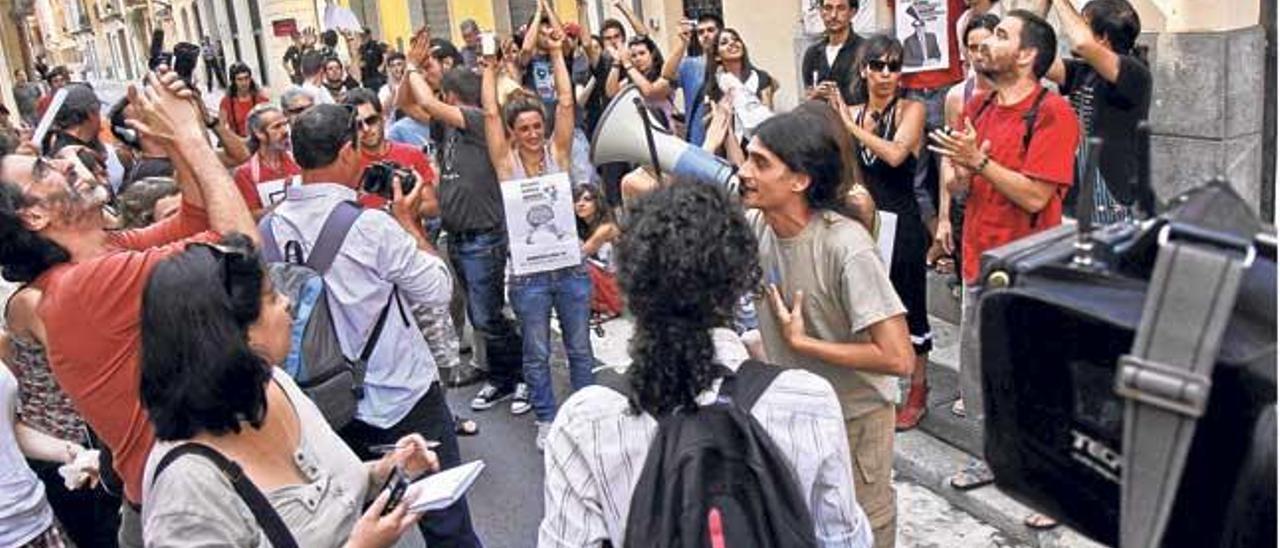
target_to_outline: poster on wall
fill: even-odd
[[[570,180],[567,172],[520,180],[504,181],[501,185],[513,270],[516,275],[534,274],[577,265],[582,262],[580,245],[578,240]]]
[[[822,35],[825,31],[825,26],[822,19],[821,12],[822,0],[800,0],[801,19],[805,34],[809,36],[815,36]],[[852,28],[854,32],[865,37],[877,32],[876,21],[877,3],[871,2],[859,2],[859,7],[852,20]]]
[[[908,73],[947,69],[950,63],[948,46],[951,30],[948,25],[947,0],[899,0],[895,5],[894,23],[895,35],[903,46],[903,72]]]

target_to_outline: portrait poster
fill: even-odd
[[[903,47],[903,73],[909,73],[947,69],[950,63],[949,48],[951,29],[948,23],[948,9],[946,0],[899,0],[895,5],[894,23],[895,35]]]
[[[501,185],[513,269],[516,276],[555,270],[580,264],[582,260],[576,225],[571,184],[567,172],[526,179],[505,181]]]

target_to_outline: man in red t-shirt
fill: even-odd
[[[1058,47],[1054,31],[1042,18],[1028,11],[1012,10],[999,24],[993,34],[983,42],[973,61],[975,70],[994,84],[993,92],[973,98],[965,108],[965,127],[950,134],[943,130],[931,132],[932,149],[946,157],[958,174],[948,190],[954,193],[969,191],[963,229],[963,278],[965,286],[961,326],[961,388],[963,403],[956,410],[979,418],[982,411],[976,298],[981,289],[979,260],[983,252],[1061,223],[1062,198],[1073,181],[1074,158],[1081,132],[1074,112],[1065,99],[1041,86],[1039,81],[1052,65]],[[973,487],[990,480],[990,471],[979,462],[951,480],[956,487]]]
[[[362,171],[374,162],[385,161],[392,162],[405,169],[411,169],[416,173],[419,184],[431,185],[430,192],[423,192],[423,216],[434,217],[438,215],[438,202],[434,188],[437,179],[435,172],[426,155],[419,149],[406,144],[393,142],[386,138],[386,122],[383,114],[381,101],[372,91],[362,88],[349,91],[343,103],[355,107],[356,122]],[[366,207],[383,207],[387,201],[383,196],[361,194],[360,203]]]
[[[279,106],[269,103],[256,106],[248,115],[247,122],[250,133],[248,147],[253,153],[252,157],[233,172],[235,184],[255,218],[260,217],[265,207],[273,205],[284,198],[284,189],[302,172],[292,157],[289,121]]]
[[[127,505],[122,513],[121,545],[142,546],[138,506],[141,502],[143,468],[155,437],[140,401],[139,391],[142,294],[151,270],[166,257],[180,251],[191,241],[215,241],[228,232],[241,232],[256,240],[257,228],[217,156],[205,138],[200,116],[176,72],[159,77],[148,75],[148,97],[131,93],[130,117],[147,137],[161,140],[177,168],[183,200],[180,213],[148,228],[125,231],[107,231],[102,208],[110,194],[94,181],[81,178],[68,162],[11,154],[0,159],[0,265],[7,279],[31,284],[44,292],[37,311],[51,370],[73,404],[114,455],[114,467],[123,480]]]
[[[256,83],[253,79],[251,69],[243,63],[236,62],[229,69],[232,85],[220,102],[219,110],[221,118],[234,133],[241,137],[248,137],[247,119],[252,108],[259,104],[268,102],[267,98],[261,93]]]

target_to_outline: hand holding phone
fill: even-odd
[[[481,43],[481,54],[487,56],[492,56],[498,54],[496,36],[492,32],[487,32],[480,35]]]

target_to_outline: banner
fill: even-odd
[[[550,271],[581,264],[582,260],[580,244],[578,240],[570,180],[567,172],[533,178],[505,181],[501,185],[513,271],[517,276]]]
[[[895,5],[895,37],[903,44],[903,73],[910,73],[937,70],[946,70],[950,64],[948,43],[951,39],[951,30],[948,24],[948,9],[946,0],[899,0]]]

